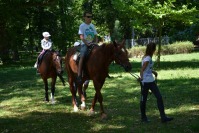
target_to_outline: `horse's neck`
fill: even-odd
[[[46,65],[52,65],[52,60],[51,62],[52,58],[52,55],[50,51],[47,51],[44,56],[43,61],[44,61]]]
[[[109,45],[105,45],[103,52],[104,50],[105,59],[107,63],[108,64],[105,64],[109,66],[113,60],[114,54],[114,48],[113,44],[107,44]]]

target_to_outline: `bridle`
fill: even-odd
[[[57,71],[57,76],[59,77],[65,87],[65,82],[63,77],[62,76],[63,71],[62,68],[62,61],[60,53],[55,51],[52,51],[53,54],[56,54],[55,58],[53,58],[54,63],[55,62],[59,62],[60,63],[61,71],[59,74]]]
[[[114,58],[115,62],[117,60],[119,65],[125,69],[126,71],[127,69],[128,68],[124,65],[119,57],[119,53],[117,51],[114,55],[115,59]]]

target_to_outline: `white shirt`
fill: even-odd
[[[50,39],[48,40],[46,40],[45,38],[41,40],[41,46],[44,50],[51,49],[52,45],[52,43]]]
[[[88,43],[92,42],[95,36],[96,34],[97,36],[97,33],[94,25],[91,23],[90,24],[82,23],[79,27],[78,35],[79,33],[79,35],[83,35],[85,40],[88,42],[86,43]],[[85,44],[83,42],[80,44]]]
[[[143,73],[143,78],[142,82],[152,82],[156,79],[154,79],[152,71],[153,65],[154,64],[151,57],[149,56],[147,56],[143,58],[142,61],[142,67],[145,61],[146,63],[148,61],[149,62],[146,68]]]

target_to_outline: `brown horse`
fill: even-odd
[[[51,86],[51,97],[52,103],[56,102],[54,101],[55,85],[57,77],[58,76],[61,80],[64,86],[65,86],[64,80],[62,76],[62,58],[60,56],[59,52],[55,51],[52,51],[48,50],[44,53],[42,61],[39,66],[38,69],[40,73],[41,77],[43,80],[45,87],[45,101],[49,101],[48,92],[48,79],[50,78],[52,79]]]
[[[102,119],[107,117],[106,116],[103,106],[103,98],[101,93],[101,89],[105,81],[105,79],[108,75],[108,68],[112,61],[114,61],[118,64],[125,68],[126,72],[127,71],[131,70],[132,67],[129,61],[128,57],[128,53],[125,47],[125,41],[123,41],[122,44],[118,44],[114,42],[110,44],[104,44],[100,46],[95,46],[91,52],[88,59],[87,58],[85,63],[84,61],[84,71],[82,79],[82,83],[83,82],[88,79],[93,80],[94,87],[96,92],[94,97],[90,111],[91,115],[94,111],[95,105],[97,100],[99,101],[101,114]],[[68,74],[68,81],[70,86],[70,90],[72,94],[72,101],[74,109],[74,111],[78,111],[78,107],[76,100],[76,92],[74,88],[73,83],[76,82],[78,65],[77,67],[76,61],[74,61],[73,57],[78,47],[73,47],[68,50],[68,51],[65,58],[65,62],[66,70]],[[78,84],[78,92],[81,98],[81,108],[85,108],[85,97],[82,92],[82,84]]]

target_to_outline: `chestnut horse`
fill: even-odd
[[[64,80],[62,76],[62,58],[60,56],[59,52],[55,51],[52,51],[48,50],[44,53],[42,61],[38,67],[38,69],[40,73],[41,77],[43,80],[45,87],[45,101],[49,101],[48,92],[48,79],[50,78],[52,79],[51,86],[51,97],[52,103],[56,102],[54,101],[55,85],[57,77],[58,76],[61,80],[64,86],[65,86]]]
[[[96,45],[91,52],[89,56],[85,60],[83,68],[84,74],[83,72],[82,82],[81,84],[78,85],[78,92],[81,98],[81,103],[82,101],[81,108],[85,109],[86,104],[85,106],[85,97],[82,92],[82,84],[86,80],[93,80],[93,82],[95,90],[95,95],[91,106],[90,113],[93,114],[95,106],[97,99],[100,104],[100,108],[101,118],[106,118],[106,115],[104,111],[103,104],[103,98],[101,92],[102,87],[105,81],[105,79],[108,75],[108,68],[112,61],[114,61],[118,64],[124,67],[126,71],[130,71],[132,67],[129,61],[128,57],[128,53],[125,47],[125,41],[123,41],[122,44],[118,44],[114,42],[110,44],[103,44],[100,46]],[[81,47],[82,46],[77,46],[79,47],[73,47],[69,49],[65,57],[65,64],[66,70],[68,74],[68,81],[70,86],[70,90],[72,94],[72,102],[74,109],[75,112],[78,111],[78,106],[76,100],[76,92],[73,83],[76,82],[78,69],[78,65],[77,65],[76,61],[74,61],[73,57],[77,49]]]

